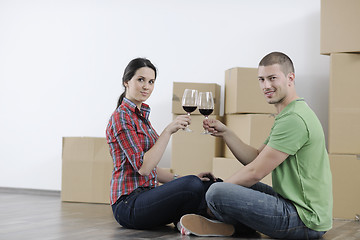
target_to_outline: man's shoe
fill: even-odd
[[[188,214],[181,217],[180,222],[181,227],[183,228],[185,232],[188,232],[197,236],[231,236],[235,233],[235,229],[233,225],[224,223],[219,221],[213,220],[208,219],[200,215],[192,214]]]

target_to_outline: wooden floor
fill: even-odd
[[[182,236],[176,231],[172,225],[165,226],[159,229],[151,231],[130,230],[123,228],[114,221],[110,206],[103,204],[93,204],[61,202],[59,192],[8,189],[6,188],[0,188],[0,240],[18,240],[23,239],[50,240],[57,239],[76,240],[78,239],[95,240],[145,239],[194,239],[199,240],[208,238],[197,237],[193,236]],[[335,220],[333,229],[326,233],[323,240],[351,240],[360,239],[360,223],[356,221]],[[227,239],[249,239],[251,238],[211,238],[216,240]],[[250,239],[271,239],[263,235]]]

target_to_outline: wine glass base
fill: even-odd
[[[203,131],[205,132],[202,132],[202,134],[207,135],[211,135],[211,133],[207,131]]]
[[[192,132],[194,131],[189,128],[187,127],[183,129],[183,131],[188,132]]]

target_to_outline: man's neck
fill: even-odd
[[[281,102],[277,104],[275,104],[275,107],[278,115],[288,104],[289,104],[293,101],[300,98],[299,97],[297,94],[294,94],[294,95],[285,99]]]

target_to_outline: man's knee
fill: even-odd
[[[206,201],[208,202],[212,202],[219,198],[219,197],[223,196],[223,189],[224,183],[215,183],[211,185],[206,193]]]

